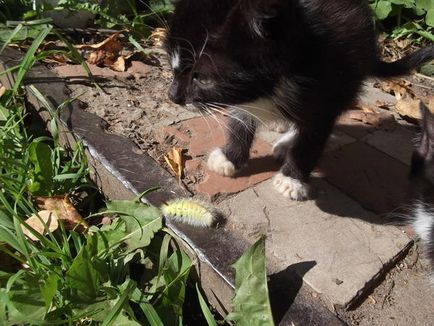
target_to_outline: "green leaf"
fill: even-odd
[[[151,206],[136,202],[128,201],[112,201],[106,204],[109,212],[117,212],[125,222],[126,230],[126,235],[121,240],[126,242],[128,248],[127,249],[126,254],[140,248],[145,247],[149,245],[156,232],[160,231],[163,226],[162,219],[159,209]]]
[[[434,27],[434,9],[430,9],[430,11],[429,9],[426,15],[425,20],[425,21],[428,26]]]
[[[45,303],[47,310],[48,310],[57,291],[58,287],[59,276],[58,275],[53,273],[54,274],[50,274],[41,290]]]
[[[415,5],[415,1],[413,0],[388,0],[392,3],[398,5],[402,5],[406,8],[411,8]]]
[[[233,307],[233,312],[228,315],[227,319],[235,322],[237,326],[274,325],[273,317],[269,300],[265,260],[265,237],[261,237],[250,249],[246,251],[238,261],[233,265],[236,271],[235,284],[235,296],[232,303]]]
[[[154,306],[156,310],[163,321],[164,325],[173,325],[178,324],[179,319],[182,318],[186,284],[190,270],[192,266],[192,262],[187,254],[181,250],[177,250],[170,256],[164,269],[161,282],[164,282],[163,289],[158,292],[158,298],[156,301],[159,303]]]
[[[92,259],[96,254],[96,237],[87,237],[87,244],[83,247],[75,258],[71,266],[66,274],[66,279],[67,283],[75,293],[76,298],[84,302],[92,302],[97,296],[101,277],[98,272]]]
[[[196,288],[199,300],[199,302],[200,306],[205,318],[206,319],[209,326],[217,326],[217,323],[205,300],[204,299],[199,289],[198,284],[196,284]]]
[[[35,195],[49,195],[52,189],[53,185],[53,168],[51,158],[52,152],[51,148],[47,144],[40,142],[33,142],[29,148],[29,157],[31,162],[33,166],[33,171],[31,171],[31,178],[29,188],[30,192]]]
[[[5,301],[7,302],[8,316],[9,324],[20,324],[24,323],[29,324],[40,324],[46,312],[45,304],[41,296],[41,293],[39,287],[39,279],[27,272],[23,272],[15,281],[11,287],[6,289],[8,297]]]
[[[416,6],[416,7],[424,10],[427,11],[431,9],[434,9],[434,1],[432,0],[415,0]]]
[[[379,20],[383,20],[383,19],[387,18],[392,11],[392,6],[390,1],[379,0],[376,4],[373,5],[373,9],[376,15]]]

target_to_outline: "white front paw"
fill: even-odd
[[[285,176],[280,172],[276,174],[273,180],[273,184],[277,191],[283,195],[284,197],[289,198],[295,200],[304,200],[308,198],[309,194],[309,188],[307,184],[293,178]]]
[[[210,170],[215,172],[220,175],[225,176],[234,176],[236,171],[234,164],[228,160],[226,156],[220,148],[217,148],[210,153],[207,163],[208,167]]]

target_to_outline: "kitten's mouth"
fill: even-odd
[[[185,105],[186,109],[192,112],[198,112],[202,110],[203,110],[201,104],[196,102],[192,102],[194,103],[188,103]]]

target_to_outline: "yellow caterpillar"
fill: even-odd
[[[194,199],[175,199],[167,202],[160,207],[162,213],[166,218],[174,220],[180,222],[189,224],[195,226],[209,227],[214,224],[217,217],[217,213],[215,209],[208,204],[204,202]]]

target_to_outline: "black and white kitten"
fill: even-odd
[[[275,189],[286,197],[301,200],[308,197],[308,180],[311,172],[318,162],[336,119],[355,99],[365,78],[369,76],[388,77],[403,74],[424,62],[434,58],[434,44],[392,64],[379,61],[372,13],[366,0],[179,0],[175,4],[175,12],[172,18],[166,41],[166,45],[174,75],[174,79],[169,91],[169,97],[174,102],[210,112],[230,111],[228,143],[224,148],[215,150],[209,155],[208,164],[210,169],[224,176],[232,176],[247,162],[257,123],[266,120],[286,119],[291,123],[288,131],[274,147],[274,155],[282,164],[281,170],[274,178]]]
[[[413,154],[412,161],[411,176],[412,194],[414,210],[412,215],[413,227],[416,232],[422,241],[425,253],[430,261],[434,272],[434,114],[428,110],[425,106],[422,106],[421,136],[420,141]]]

